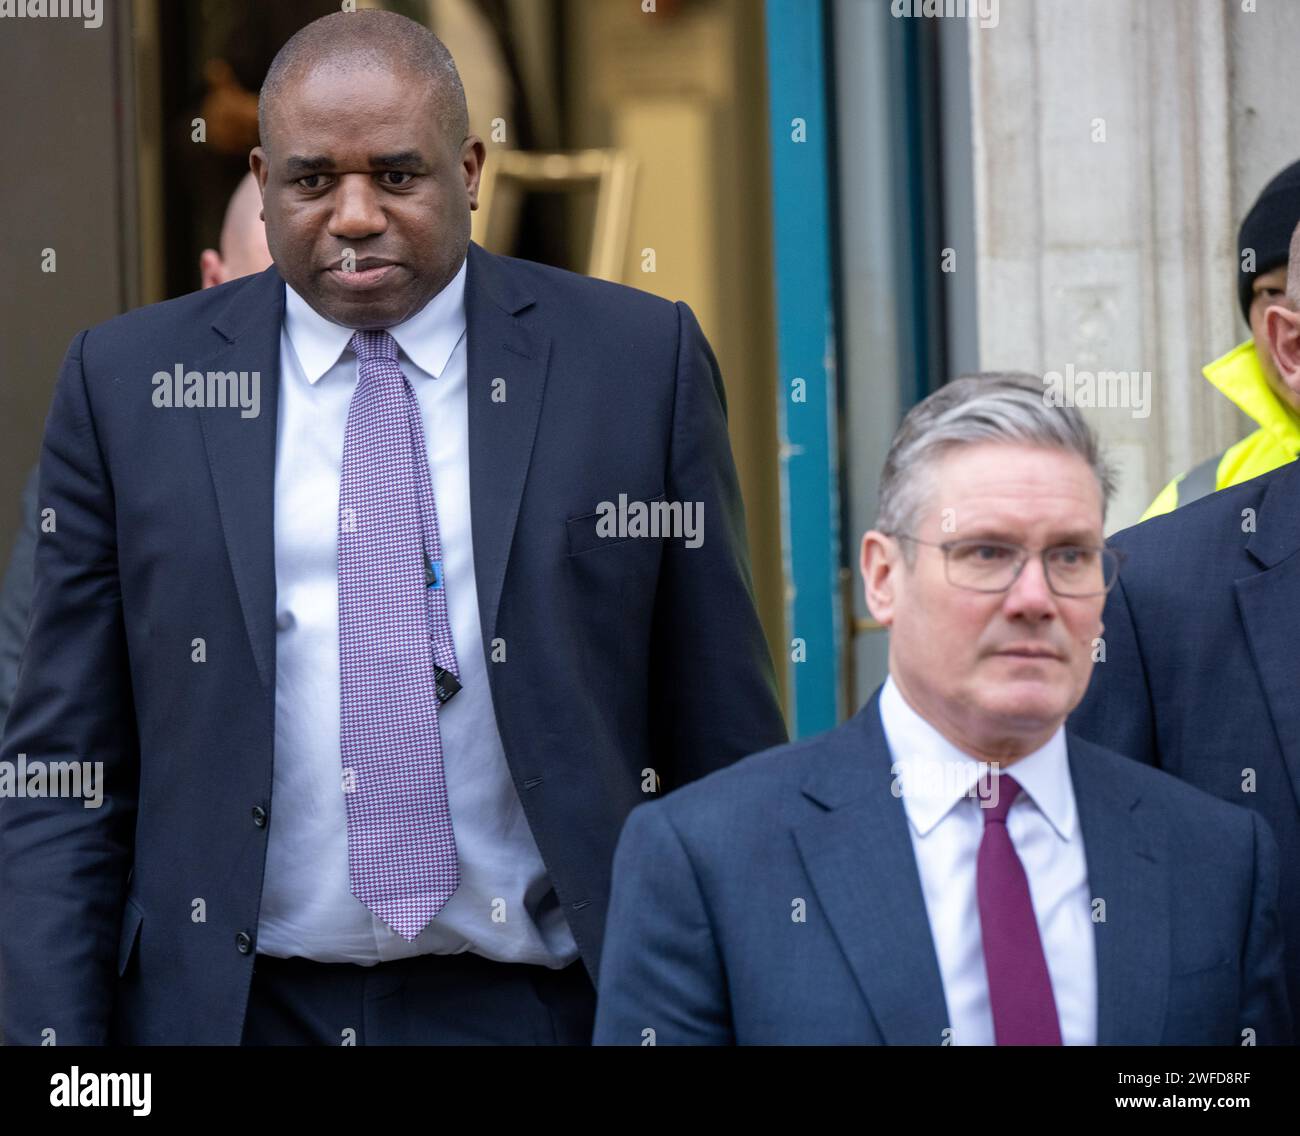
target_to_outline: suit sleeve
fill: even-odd
[[[660,802],[649,802],[631,811],[615,853],[611,898],[600,968],[594,1043],[599,1045],[730,1044],[734,1042],[724,975],[706,904],[687,851]]]
[[[85,332],[73,341],[63,365],[47,423],[40,465],[40,503],[54,510],[54,530],[41,533],[36,552],[32,616],[24,660],[0,755],[6,761],[98,763],[102,799],[96,808],[91,795],[0,797],[0,1027],[6,1044],[100,1044],[106,1042],[116,978],[115,957],[133,848],[138,776],[138,755],[123,629],[113,494],[91,416],[82,361]]]
[[[1107,599],[1103,616],[1105,657],[1094,664],[1092,676],[1084,698],[1069,719],[1069,729],[1085,739],[1147,764],[1161,765],[1149,682],[1122,573]]]
[[[716,359],[688,306],[678,302],[679,332],[676,385],[666,498],[702,509],[698,547],[677,538],[666,543],[656,599],[651,662],[654,747],[665,789],[677,787],[750,754],[788,741],[772,663],[755,608],[743,506],[727,431],[725,393]]]
[[[1292,1030],[1286,988],[1283,938],[1278,909],[1279,887],[1279,853],[1275,839],[1265,820],[1251,812],[1254,840],[1254,878],[1250,919],[1243,955],[1240,1031],[1253,1030],[1257,1044],[1292,1045]]]
[[[38,472],[33,470],[23,491],[20,526],[13,545],[10,561],[0,592],[0,735],[12,702],[22,650],[26,635],[30,610],[34,555],[38,537],[39,515],[37,500]]]

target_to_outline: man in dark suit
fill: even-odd
[[[1082,736],[1160,768],[1216,796],[1247,807],[1265,819],[1278,841],[1281,860],[1281,920],[1285,939],[1288,993],[1293,1013],[1300,1009],[1300,665],[1300,555],[1300,469],[1294,463],[1119,533],[1110,542],[1127,557],[1121,580],[1106,602],[1105,660],[1097,665],[1086,697],[1071,718],[1071,728]],[[1300,248],[1293,235],[1287,285],[1289,304],[1271,306],[1266,315],[1272,353],[1285,382],[1300,382]]]
[[[467,132],[463,94],[450,56],[425,28],[389,13],[369,10],[331,15],[299,32],[277,57],[262,92],[262,145],[253,155],[275,267],[261,274],[124,316],[76,337],[58,382],[41,458],[41,503],[57,510],[57,532],[40,538],[30,639],[1,757],[101,764],[103,803],[29,794],[0,799],[0,1017],[7,1043],[219,1043],[584,1042],[590,1039],[613,846],[630,807],[786,737],[753,598],[718,365],[688,308],[622,287],[488,254],[468,241],[485,147]]]
[[[25,483],[21,499],[20,516],[7,569],[0,584],[0,736],[13,698],[30,615],[34,555],[39,538],[41,520],[38,499],[38,468],[33,468]],[[265,228],[260,216],[260,196],[255,178],[250,172],[240,184],[226,206],[218,249],[203,249],[198,266],[203,288],[211,287],[266,269],[272,262],[266,245]]]
[[[666,799],[633,810],[617,850],[596,1028],[597,1043],[1088,1044],[1239,1044],[1290,1040],[1277,919],[1277,850],[1261,818],[1065,732],[1063,723],[1087,685],[1105,592],[1114,583],[1116,560],[1102,545],[1102,519],[1111,479],[1077,410],[1044,406],[1042,383],[1010,376],[977,376],[947,385],[908,413],[886,461],[877,527],[863,537],[862,566],[869,609],[890,631],[890,678],[855,717],[825,735],[755,755]]]

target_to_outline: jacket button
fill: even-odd
[[[235,937],[236,944],[238,951],[242,954],[249,954],[252,948],[252,941],[250,936],[246,932],[240,931]]]
[[[260,806],[254,805],[251,811],[251,814],[255,825],[260,828],[266,827],[267,821],[267,812]]]

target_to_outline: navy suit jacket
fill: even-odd
[[[20,523],[15,535],[9,566],[0,585],[0,732],[2,732],[16,687],[18,666],[25,640],[30,612],[34,554],[39,532],[39,511],[37,498],[38,476],[35,468],[28,477],[22,493]]]
[[[58,532],[40,538],[31,630],[0,757],[104,762],[108,796],[99,810],[68,800],[0,800],[0,1019],[7,1042],[32,1042],[54,1028],[58,1043],[237,1043],[241,1036],[255,946],[271,799],[276,670],[273,496],[283,281],[274,270],[124,315],[74,338],[57,385],[41,454],[41,505],[56,509]],[[590,974],[597,975],[614,844],[653,769],[667,790],[786,738],[769,656],[754,608],[742,506],[727,433],[722,378],[691,310],[645,293],[470,247],[466,290],[470,491],[478,600],[497,723],[521,803]],[[151,376],[180,364],[197,371],[260,371],[260,416],[229,408],[155,409]],[[682,540],[602,537],[597,508],[619,497],[703,503],[704,543],[691,549]],[[206,638],[206,663],[190,662],[193,638]]]
[[[1281,909],[1290,1006],[1300,1013],[1300,554],[1300,464],[1292,463],[1266,475],[1216,493],[1118,534],[1110,542],[1126,556],[1104,611],[1105,662],[1097,662],[1086,697],[1070,720],[1071,730],[1139,761],[1151,763],[1218,797],[1251,808],[1266,820],[1279,844],[1281,867]]]
[[[618,846],[595,1029],[598,1044],[646,1044],[651,1030],[656,1044],[943,1044],[949,1017],[903,801],[892,792],[891,759],[879,714],[877,693],[854,718],[823,735],[756,755],[664,799],[633,810]],[[1105,921],[1095,923],[1099,1044],[1242,1044],[1242,1030],[1252,1029],[1257,1043],[1290,1041],[1276,912],[1277,851],[1260,818],[1071,735],[1067,747],[1092,895],[1105,901]],[[796,900],[806,904],[804,922],[794,920]]]

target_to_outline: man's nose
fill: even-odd
[[[336,191],[328,230],[331,236],[344,240],[355,241],[381,233],[386,229],[386,217],[380,205],[375,187],[368,176],[346,176],[341,179]]]
[[[1055,612],[1056,604],[1045,574],[1045,567],[1041,556],[1031,554],[1004,599],[1004,609],[1007,615],[1036,619],[1048,617]]]

